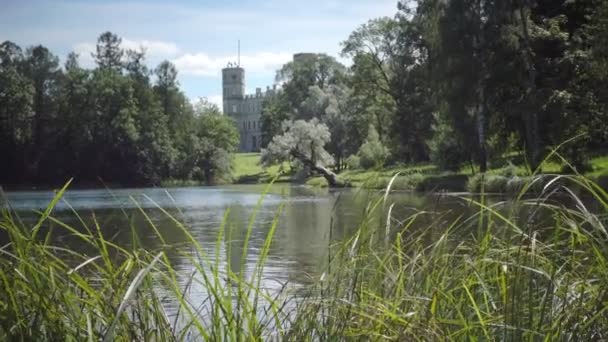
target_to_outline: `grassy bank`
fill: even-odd
[[[429,192],[436,191],[469,192],[516,193],[522,188],[524,184],[530,182],[535,176],[540,175],[520,166],[511,165],[499,168],[491,168],[483,177],[477,170],[465,167],[457,172],[442,172],[434,165],[428,164],[409,166],[394,166],[376,170],[346,170],[339,175],[342,180],[354,187],[373,189],[385,189],[392,180],[392,188],[396,190]],[[584,173],[588,178],[593,179],[603,185],[608,185],[608,156],[593,158],[590,162],[591,170]],[[567,163],[556,156],[555,160],[545,161],[542,166],[542,173],[553,175],[562,174]],[[327,183],[323,177],[313,177],[306,181],[308,185],[319,187],[326,187]]]
[[[281,165],[275,165],[265,168],[260,163],[260,153],[236,153],[234,159],[234,168],[232,177],[234,183],[242,184],[253,183],[268,183],[276,178],[275,182],[287,182],[291,179],[289,175],[290,169],[287,164]]]
[[[151,220],[149,230],[164,244],[157,250],[144,250],[136,243],[128,249],[114,244],[98,225],[75,227],[65,224],[53,216],[53,205],[62,197],[63,189],[34,224],[26,225],[4,208],[0,222],[0,235],[4,240],[0,253],[0,340],[136,340],[165,341],[194,339],[247,341],[273,339],[280,340],[514,340],[602,340],[608,338],[608,247],[608,194],[584,177],[567,177],[568,183],[554,182],[535,199],[525,200],[523,191],[515,202],[486,205],[482,198],[467,200],[470,206],[477,209],[469,216],[446,222],[442,213],[420,212],[399,223],[391,217],[391,204],[382,196],[369,204],[369,219],[363,219],[352,237],[330,248],[332,257],[326,270],[310,287],[293,292],[286,288],[278,292],[270,292],[260,287],[265,261],[270,254],[280,211],[272,223],[255,269],[248,276],[232,272],[229,265],[208,257],[208,253],[181,222],[165,212],[181,233],[189,237],[189,247],[168,245]],[[208,290],[208,298],[200,303],[192,303],[187,296],[188,286],[180,286],[177,279],[182,276],[166,255],[179,252],[193,263],[189,281]],[[51,236],[61,231],[94,248],[95,253],[86,255],[67,249]],[[223,222],[218,228],[216,252],[220,250],[225,237],[229,240],[232,233],[229,222]],[[564,187],[576,183],[589,199],[584,206],[578,196]],[[169,316],[163,304],[170,300],[178,306],[178,317]],[[423,220],[425,229],[411,229],[413,222]],[[161,297],[155,289],[160,284],[169,292]],[[375,212],[386,218],[379,222],[371,217]],[[249,225],[244,252],[252,229]],[[560,203],[582,203],[575,206]]]

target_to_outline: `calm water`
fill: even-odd
[[[105,236],[121,246],[131,246],[133,241],[130,227],[134,227],[141,242],[147,250],[161,249],[162,244],[141,211],[145,212],[155,224],[168,244],[181,245],[188,253],[193,251],[185,235],[168,216],[157,207],[164,208],[186,225],[188,230],[207,252],[212,260],[217,256],[224,269],[229,265],[233,271],[251,275],[273,220],[282,205],[282,210],[267,263],[264,269],[264,281],[262,286],[268,289],[279,288],[286,282],[296,287],[318,278],[323,271],[328,258],[328,247],[334,242],[341,240],[358,227],[370,203],[381,197],[381,193],[350,190],[330,191],[321,191],[299,186],[284,185],[273,187],[270,193],[263,199],[253,225],[252,236],[246,252],[246,261],[242,266],[240,261],[248,223],[260,199],[262,186],[240,186],[162,189],[78,190],[68,191],[53,213],[55,217],[76,227],[84,225],[76,217],[71,208],[80,214],[85,224],[90,225],[96,220],[102,229]],[[430,196],[403,193],[391,195],[390,202],[396,203],[393,212],[395,226],[402,219],[421,209],[431,212],[451,210],[452,214],[444,217],[445,221],[467,209],[464,202],[455,198]],[[53,192],[37,191],[6,193],[11,206],[26,221],[36,220],[35,210],[43,210],[53,198]],[[180,280],[185,286],[194,268],[186,254],[174,251],[167,253],[175,268],[181,272]],[[58,235],[55,243],[93,255],[95,251],[89,250],[70,235]],[[219,255],[215,255],[218,230],[227,211],[230,235],[223,238]],[[205,289],[192,286],[189,296],[204,296]],[[379,226],[384,227],[384,214],[377,216]],[[419,225],[433,219],[433,215],[420,219]]]

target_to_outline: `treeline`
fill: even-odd
[[[53,184],[74,177],[77,181],[97,184],[101,181],[125,185],[154,185],[167,178],[194,179],[214,182],[218,174],[229,174],[231,163],[230,154],[238,144],[238,133],[230,120],[222,116],[217,107],[204,101],[192,106],[180,89],[175,66],[166,60],[152,70],[145,65],[145,50],[124,50],[121,46],[121,38],[107,31],[99,36],[94,56],[96,67],[92,70],[81,68],[76,53],[70,53],[62,67],[58,58],[42,45],[30,47],[24,50],[8,40],[0,44],[0,165],[0,184]]]
[[[560,152],[578,168],[584,168],[590,155],[608,147],[608,2],[604,0],[419,0],[400,2],[396,16],[374,19],[358,28],[343,44],[343,55],[352,59],[352,66],[346,68],[331,57],[318,55],[288,63],[277,73],[277,80],[284,82],[283,91],[264,105],[263,122],[266,161],[292,159],[296,154],[340,170],[348,164],[367,167],[396,163],[434,162],[444,170],[458,170],[464,165],[474,165],[482,171],[504,161],[502,157],[508,154],[519,156],[519,161],[535,169],[551,149],[566,141]],[[293,125],[280,125],[283,120],[308,120],[317,118],[325,127],[313,124],[308,132],[288,132]],[[331,134],[328,141],[321,138],[325,129]],[[323,143],[329,157],[317,149]]]

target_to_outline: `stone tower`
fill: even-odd
[[[232,118],[236,124],[240,137],[239,152],[259,152],[262,144],[262,109],[265,99],[276,95],[279,91],[275,85],[272,87],[266,87],[266,92],[257,87],[254,94],[245,94],[245,69],[241,68],[239,63],[229,63],[226,68],[222,69],[223,105],[223,110],[224,114]],[[309,58],[313,58],[316,55],[308,53],[301,53],[294,55],[294,61],[303,61]]]
[[[245,95],[245,73],[244,69],[237,65],[229,64],[226,68],[222,69],[223,100],[223,112],[232,117],[238,114],[240,110],[239,107]]]

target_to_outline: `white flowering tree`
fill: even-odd
[[[343,186],[343,184],[338,178],[336,174],[328,168],[334,163],[333,157],[325,150],[325,146],[329,143],[331,136],[328,127],[314,118],[309,121],[301,120],[287,120],[282,123],[282,134],[275,136],[266,149],[262,149],[261,162],[267,166],[284,162],[289,162],[296,161],[325,177],[331,187]]]

